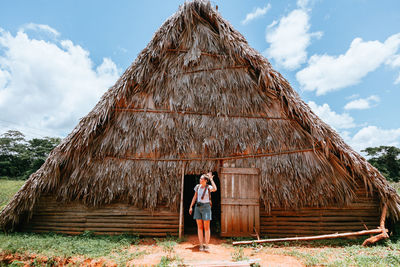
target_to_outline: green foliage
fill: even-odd
[[[177,244],[177,240],[178,242],[180,240],[176,237],[168,237],[161,240],[156,238],[155,239],[157,245],[161,247],[164,253],[166,253],[166,256],[162,256],[160,263],[156,266],[170,266],[170,264],[174,262],[177,263],[182,262],[182,260],[175,252],[174,254],[174,249]]]
[[[387,180],[396,182],[400,181],[400,149],[396,147],[392,146],[382,146],[378,147],[369,147],[362,151],[367,153],[367,156],[370,157],[368,161],[370,163],[375,167],[385,176]]]
[[[61,142],[61,138],[44,137],[46,138],[40,139],[36,138],[26,141],[24,135],[18,131],[10,130],[0,136],[0,177],[15,179],[26,179],[42,165],[47,157],[51,150]]]
[[[13,261],[12,263],[7,266],[12,267],[21,267],[25,265],[24,262],[20,261]],[[1,264],[0,266],[2,266]]]
[[[248,258],[244,256],[244,254],[243,247],[235,247],[235,249],[233,253],[231,253],[232,259],[235,262],[239,261],[248,260]]]
[[[172,262],[173,261],[169,258],[165,256],[162,256],[160,263],[156,266],[161,267],[166,267],[170,266],[170,265]]]
[[[129,252],[128,250],[124,250],[122,251],[118,251],[118,252],[111,255],[110,258],[111,260],[117,264],[117,266],[127,266],[127,264],[130,260],[141,257],[143,255],[149,254],[149,253],[145,251],[141,251]]]
[[[4,180],[0,179],[0,209],[1,211],[4,207],[10,200],[13,196],[19,189],[24,183],[26,181],[14,180]]]
[[[163,240],[160,240],[156,239],[157,245],[161,247],[162,247],[163,252],[167,254],[167,256],[165,256],[169,259],[173,259],[175,258],[173,254],[174,250],[174,248],[177,244],[178,243],[174,240],[172,240],[167,238]]]

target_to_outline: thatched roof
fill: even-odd
[[[100,101],[88,115],[82,119],[73,131],[59,146],[54,149],[42,167],[34,173],[1,213],[0,224],[4,229],[12,229],[21,219],[31,215],[32,209],[41,194],[54,193],[60,202],[79,199],[91,207],[122,200],[138,207],[153,209],[160,203],[165,203],[175,210],[179,199],[181,168],[184,163],[186,173],[196,174],[217,169],[221,160],[236,159],[236,166],[254,166],[261,170],[261,199],[268,209],[276,207],[292,209],[308,206],[321,206],[350,203],[355,197],[356,179],[362,179],[369,192],[376,191],[382,203],[387,203],[392,216],[398,218],[400,198],[381,174],[362,157],[350,148],[334,130],[317,117],[279,73],[274,70],[266,59],[248,45],[244,37],[216,12],[208,1],[195,1],[186,3],[162,25],[148,45],[114,85],[103,96]]]

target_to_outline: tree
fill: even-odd
[[[61,138],[46,137],[42,139],[35,138],[28,141],[25,140],[25,136],[21,132],[10,130],[0,136],[0,177],[3,177],[15,179],[26,179],[42,165],[52,149],[61,142]]]
[[[29,157],[26,145],[25,136],[21,132],[17,131],[9,130],[1,136],[0,141],[0,176],[10,177],[15,178],[22,178],[27,168],[29,168],[30,163],[29,161]]]
[[[45,137],[46,138],[42,139],[35,138],[28,141],[29,145],[28,149],[30,153],[31,166],[29,172],[28,176],[32,173],[39,169],[46,159],[51,150],[61,142],[61,138],[57,138]]]
[[[380,171],[388,180],[396,182],[400,181],[400,149],[396,147],[392,146],[382,146],[378,147],[369,147],[361,151],[366,153],[370,157],[368,161],[370,163]]]

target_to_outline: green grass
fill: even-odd
[[[0,179],[0,210],[2,210],[13,196],[25,182],[26,181],[18,180],[10,180]]]
[[[364,247],[361,245],[365,238],[351,239],[341,239],[323,240],[304,242],[292,242],[269,244],[263,245],[262,253],[267,253],[285,255],[294,257],[298,259],[307,266],[392,266],[400,266],[400,242],[393,242],[390,240],[386,241],[382,241],[375,245],[370,247]]]
[[[7,234],[0,233],[0,252],[7,254],[26,254],[38,254],[50,257],[59,256],[66,258],[74,256],[83,256],[87,258],[95,258],[112,254],[114,252],[121,252],[129,248],[131,244],[136,244],[139,239],[135,236],[127,236],[123,235],[117,236],[94,236],[87,233],[77,236],[68,236],[57,234],[14,233]]]
[[[399,195],[400,193],[400,182],[395,183],[397,182],[390,182],[390,185],[396,190]]]

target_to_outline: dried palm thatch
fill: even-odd
[[[113,202],[126,202],[141,208],[154,209],[161,203],[166,203],[173,209],[177,209],[180,189],[180,171],[183,163],[187,173],[199,173],[217,169],[220,162],[234,161],[237,167],[255,166],[261,170],[261,198],[267,208],[281,208],[294,209],[307,206],[346,205],[355,199],[355,180],[362,179],[368,192],[376,192],[382,202],[387,204],[392,217],[399,217],[400,199],[381,174],[362,157],[350,148],[335,131],[316,116],[280,74],[273,69],[268,61],[248,45],[244,37],[217,13],[208,1],[194,1],[183,4],[177,13],[168,19],[155,34],[152,40],[120,78],[103,96],[100,101],[88,115],[82,119],[70,135],[57,147],[53,150],[42,167],[34,173],[1,213],[0,224],[5,230],[13,229],[20,221],[29,217],[36,202],[42,194],[55,194],[59,201],[68,202],[77,199],[90,206],[98,206]]]

